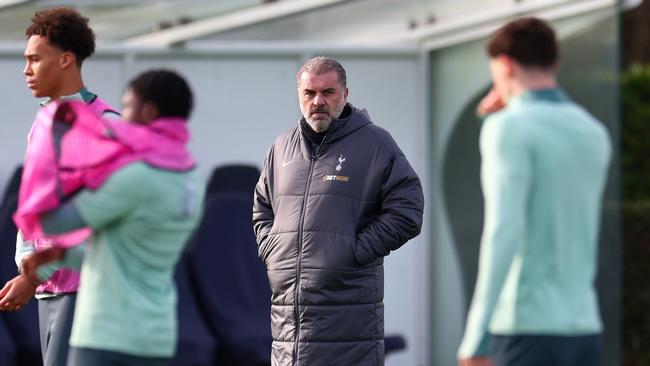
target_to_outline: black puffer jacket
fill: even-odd
[[[313,148],[298,125],[277,138],[270,150],[255,192],[253,223],[259,247],[259,255],[266,265],[272,293],[271,313],[273,341],[272,357],[273,365],[339,366],[380,365],[384,364],[383,257],[420,233],[424,202],[421,185],[418,177],[388,132],[371,123],[366,111],[352,108],[352,113],[344,120],[335,120],[320,145]]]

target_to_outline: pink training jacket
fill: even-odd
[[[91,228],[86,228],[59,235],[45,235],[40,223],[40,215],[59,207],[64,199],[83,189],[97,189],[115,171],[132,162],[141,161],[161,169],[183,171],[192,169],[196,164],[186,147],[189,135],[185,119],[164,117],[145,125],[104,119],[98,113],[99,108],[76,101],[50,103],[39,110],[29,135],[19,193],[18,207],[13,219],[26,240],[34,241],[37,251],[52,246],[69,247],[81,244],[91,233]],[[36,292],[66,293],[78,290],[79,273],[68,269],[61,269],[39,287]]]
[[[37,293],[47,292],[52,293],[68,293],[77,291],[79,284],[79,272],[68,268],[61,268],[54,273],[50,278],[37,287]],[[88,108],[97,114],[101,115],[106,112],[112,112],[118,115],[120,114],[103,100],[96,96],[93,100],[87,104]],[[41,250],[52,245],[51,239],[43,238],[35,238],[33,241],[35,250]],[[28,147],[32,139],[32,131],[29,132],[28,139]],[[87,233],[82,232],[80,236],[85,237]],[[33,130],[36,123],[34,123],[31,128]]]

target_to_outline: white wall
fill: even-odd
[[[3,112],[0,124],[0,146],[2,150],[0,161],[0,192],[4,192],[5,181],[8,180],[16,166],[22,159],[26,140],[26,136],[29,131],[32,121],[38,107],[37,101],[35,101],[26,85],[22,72],[24,64],[21,57],[0,55],[0,108]]]
[[[295,78],[296,71],[304,59],[322,52],[289,50],[259,51],[150,51],[116,50],[101,51],[85,63],[83,70],[85,83],[89,88],[117,107],[124,86],[131,77],[146,69],[160,67],[176,69],[188,79],[196,95],[196,107],[190,123],[192,135],[191,147],[197,158],[205,179],[216,165],[232,163],[248,163],[261,166],[267,150],[276,136],[297,123],[299,115]],[[423,69],[420,54],[410,51],[371,51],[359,52],[330,50],[322,53],[337,57],[348,71],[349,101],[359,107],[367,108],[373,121],[391,132],[420,176],[424,187],[429,187],[425,151],[427,132]],[[386,334],[401,334],[406,337],[407,351],[389,356],[387,365],[426,365],[427,338],[428,271],[422,258],[427,258],[426,237],[422,235],[386,259],[385,278]],[[0,163],[0,184],[4,185],[9,173],[22,157],[26,135],[38,105],[27,90],[22,73],[22,49],[11,52],[5,51],[0,56],[0,103],[5,120],[0,126],[0,143],[4,153]]]

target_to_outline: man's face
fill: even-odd
[[[142,103],[139,98],[130,87],[123,95],[121,102],[122,106],[121,116],[125,121],[141,123],[145,123],[142,113]]]
[[[151,122],[159,117],[159,112],[156,106],[150,102],[143,102],[141,98],[134,92],[132,88],[128,88],[124,94],[121,101],[122,103],[122,109],[121,116],[124,121],[146,124]]]
[[[299,79],[298,90],[301,112],[305,119],[314,131],[319,133],[326,131],[329,127],[332,120],[338,118],[344,109],[347,100],[348,90],[342,86],[335,71],[331,71],[323,74],[316,74],[308,72],[303,72]]]
[[[61,91],[63,87],[63,72],[65,64],[61,59],[65,52],[54,46],[49,43],[46,37],[38,35],[33,35],[28,39],[24,55],[26,64],[23,72],[26,77],[27,85],[35,97],[49,97],[53,99],[57,99],[61,97]]]

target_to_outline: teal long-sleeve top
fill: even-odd
[[[506,108],[485,119],[480,136],[481,182],[485,203],[485,216],[479,259],[479,272],[463,338],[458,354],[459,358],[488,355],[489,335],[583,335],[600,333],[602,327],[594,284],[597,267],[597,245],[602,197],[611,155],[611,143],[606,128],[585,110],[571,101],[558,88],[526,92],[511,99]]]

